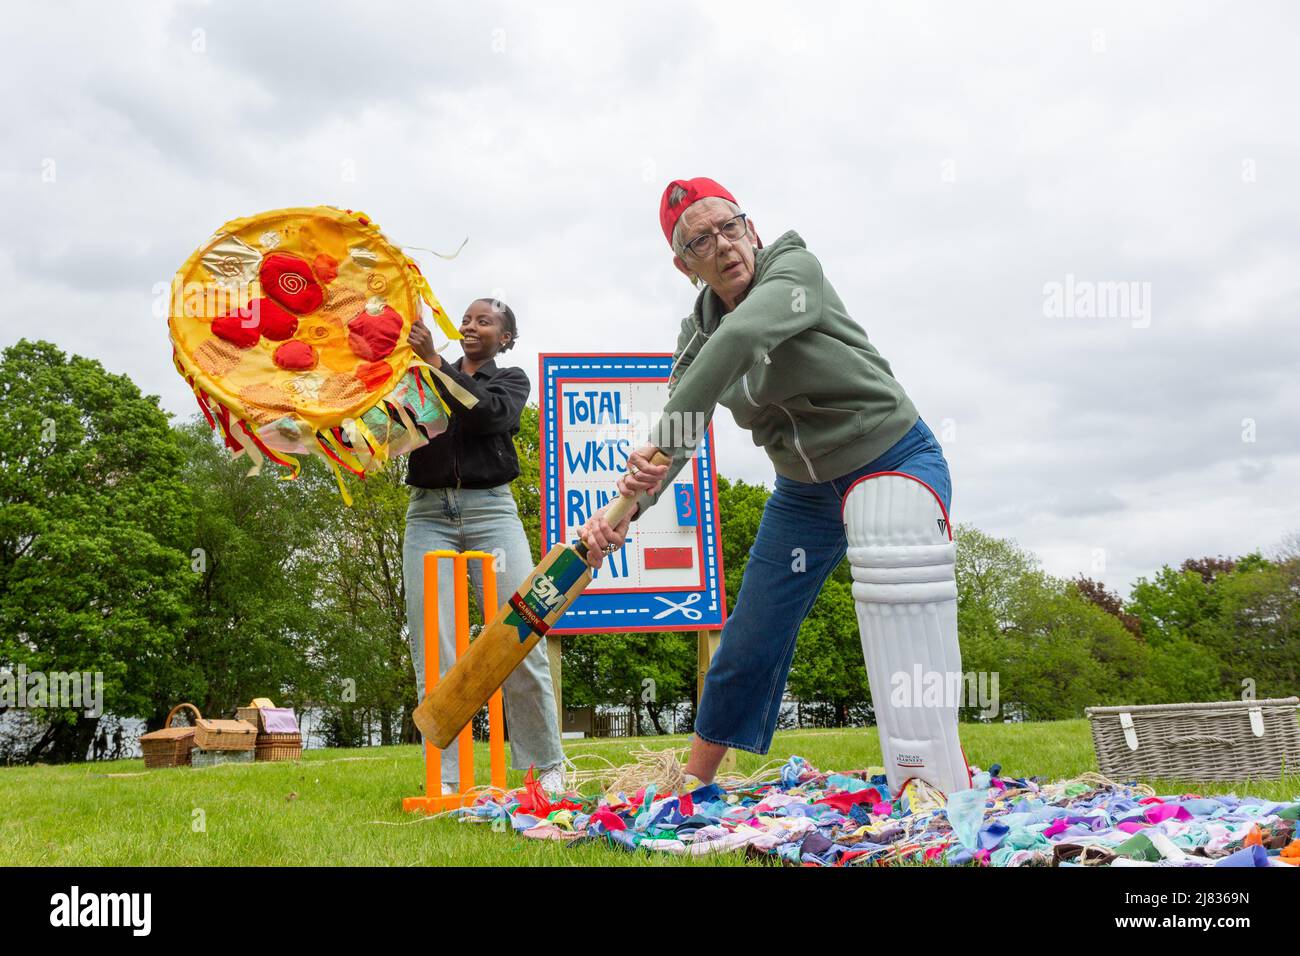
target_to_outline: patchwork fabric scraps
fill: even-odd
[[[823,773],[796,755],[768,782],[726,788],[714,783],[685,794],[659,794],[653,785],[628,793],[546,795],[529,772],[524,787],[510,792],[483,794],[475,805],[451,812],[466,823],[488,823],[505,818],[515,834],[574,845],[596,842],[624,851],[696,855],[741,851],[786,864],[814,866],[887,865],[906,862],[990,866],[1217,866],[1300,867],[1300,840],[1295,839],[1300,797],[1281,802],[1233,795],[1151,795],[1148,788],[1116,783],[1094,775],[1049,784],[1032,778],[1003,778],[998,764],[985,772],[973,767],[975,787],[952,800],[921,782],[910,781],[900,793],[891,796],[882,767],[847,773]]]

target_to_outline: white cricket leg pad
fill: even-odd
[[[917,777],[946,793],[971,787],[971,778],[958,737],[957,711],[963,684],[957,630],[955,548],[943,503],[926,483],[901,473],[881,472],[856,480],[844,497],[843,513],[860,634],[889,786],[896,794],[910,778]]]

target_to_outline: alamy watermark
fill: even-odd
[[[19,708],[81,709],[87,718],[97,718],[103,715],[103,693],[104,677],[102,672],[58,672],[28,671],[25,665],[19,665],[15,671],[0,671],[0,707]]]
[[[1129,319],[1134,329],[1150,327],[1152,315],[1151,283],[1135,281],[1094,281],[1077,279],[1073,273],[1067,273],[1064,282],[1050,281],[1043,285],[1043,315],[1048,318],[1070,318]]]
[[[55,893],[50,900],[51,910],[49,920],[51,926],[59,928],[98,927],[114,927],[129,928],[136,937],[151,935],[152,894],[147,892],[83,892],[74,884],[67,893]]]
[[[890,678],[890,703],[892,707],[934,707],[938,708],[975,707],[980,709],[981,716],[987,719],[995,717],[999,711],[999,672],[963,672],[926,671],[917,662],[910,671],[895,671]]]

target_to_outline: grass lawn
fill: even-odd
[[[425,818],[401,812],[401,797],[421,793],[424,759],[415,745],[351,750],[308,751],[301,762],[145,771],[141,760],[0,769],[0,865],[590,865],[689,866],[750,865],[737,853],[685,859],[664,854],[631,854],[598,845],[571,847],[527,839],[446,818]],[[962,739],[969,761],[985,769],[999,761],[1004,775],[1061,780],[1096,768],[1086,719],[1018,725],[962,724]],[[747,774],[775,758],[801,755],[823,770],[853,770],[881,764],[875,728],[844,730],[797,730],[778,733],[769,756],[739,754],[738,771]],[[1206,784],[1148,779],[1158,793],[1233,793],[1289,800],[1300,794],[1300,776],[1278,782]],[[599,754],[616,764],[629,763],[632,749],[683,747],[686,736],[565,741],[569,755]],[[477,780],[488,780],[487,744],[476,746]],[[522,781],[523,773],[510,772],[511,787]],[[579,758],[578,767],[593,768],[598,764]]]

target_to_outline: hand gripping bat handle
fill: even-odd
[[[636,497],[630,497],[618,494],[604,516],[611,526],[616,527],[636,506]],[[670,464],[672,459],[657,448],[649,463],[655,465],[665,465]],[[579,554],[585,557],[587,550],[585,543],[580,542],[574,545]]]

